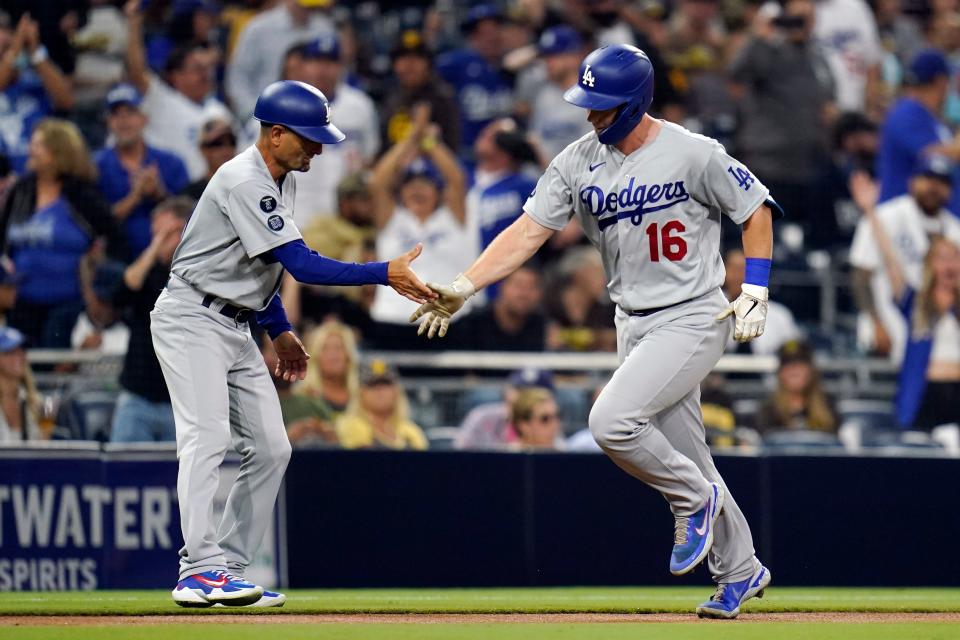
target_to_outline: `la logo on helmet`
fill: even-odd
[[[594,87],[595,79],[594,75],[590,72],[590,66],[589,64],[585,66],[584,72],[582,78],[582,82],[585,86]]]

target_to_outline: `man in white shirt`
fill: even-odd
[[[946,157],[922,155],[909,182],[909,193],[876,205],[876,216],[886,231],[900,262],[907,284],[918,290],[922,283],[923,266],[932,235],[941,235],[960,246],[960,222],[945,207],[951,196],[953,165]],[[855,300],[861,313],[858,324],[858,339],[862,346],[887,354],[897,363],[902,357],[907,337],[906,322],[894,303],[890,282],[875,238],[866,219],[861,219],[855,233],[849,257],[854,270],[853,285]],[[851,179],[851,193],[862,211],[875,206],[877,187],[865,175],[858,175]]]
[[[874,15],[864,0],[818,0],[815,4],[815,16],[814,37],[825,51],[835,80],[837,105],[841,111],[863,111],[865,107],[868,85],[879,77],[879,68],[883,55]]]
[[[197,180],[206,174],[206,163],[199,149],[198,138],[202,126],[207,120],[217,117],[232,121],[232,114],[224,104],[212,96],[214,67],[212,53],[201,45],[191,45],[173,52],[167,61],[163,80],[149,71],[146,61],[143,32],[143,17],[139,3],[129,2],[126,7],[129,28],[126,56],[127,69],[131,82],[143,95],[141,109],[148,119],[148,124],[144,132],[148,144],[175,153],[185,164],[191,180]]]
[[[275,7],[254,17],[241,32],[226,70],[225,85],[227,95],[238,116],[244,121],[251,116],[255,102],[263,88],[281,78],[281,69],[284,57],[292,45],[335,32],[333,21],[322,10],[333,4],[332,0],[281,0]]]
[[[379,119],[373,100],[362,91],[342,81],[343,66],[340,61],[340,43],[336,35],[331,33],[304,44],[293,46],[284,59],[283,79],[301,81],[320,89],[329,100],[339,127],[347,137],[343,143],[326,147],[323,153],[312,161],[309,171],[298,176],[298,188],[295,206],[297,225],[306,228],[315,217],[322,215],[333,215],[337,212],[336,187],[346,175],[364,170],[374,158],[380,145]]]

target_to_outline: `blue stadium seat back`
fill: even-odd
[[[557,387],[554,394],[556,399],[559,413],[561,417],[564,434],[571,435],[586,427],[590,409],[591,389],[579,387]]]
[[[109,442],[113,415],[118,395],[118,391],[96,390],[87,390],[75,393],[66,399],[65,417],[71,433],[75,439]]]
[[[503,391],[502,386],[495,385],[489,386],[483,385],[480,385],[466,389],[461,395],[458,404],[457,411],[460,416],[465,416],[473,409],[481,405],[491,403],[499,403],[503,401]]]
[[[763,437],[763,445],[768,452],[781,453],[806,453],[843,452],[844,448],[842,443],[835,434],[811,430],[777,430],[768,432]]]
[[[941,451],[943,448],[942,444],[934,440],[929,433],[920,431],[885,431],[874,433],[870,440],[869,446],[876,447],[894,447],[900,449]]]
[[[454,444],[459,429],[456,427],[433,427],[424,431],[430,443],[430,450],[453,450]]]

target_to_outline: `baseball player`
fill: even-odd
[[[620,366],[597,399],[588,421],[595,440],[619,467],[662,493],[675,516],[675,540],[669,568],[676,575],[686,574],[707,557],[717,588],[713,597],[696,608],[700,617],[735,618],[744,600],[761,595],[770,581],[770,573],[755,557],[749,526],[714,465],[705,437],[699,401],[699,384],[720,359],[731,331],[738,340],[747,341],[763,333],[767,305],[774,211],[782,215],[767,188],[715,141],[645,114],[652,102],[653,70],[647,55],[633,46],[609,45],[591,52],[580,65],[578,83],[566,91],[564,99],[587,110],[594,130],[568,146],[551,163],[524,205],[524,214],[498,236],[469,269],[448,285],[429,284],[440,296],[422,305],[410,319],[422,318],[418,333],[445,335],[450,318],[475,291],[503,278],[526,261],[576,214],[586,235],[601,253],[611,298],[615,303]],[[721,213],[743,225],[743,243],[748,265],[741,295],[730,305],[720,290],[725,274],[719,250]]]
[[[274,375],[290,381],[304,377],[308,355],[286,318],[278,292],[284,270],[303,283],[339,285],[385,284],[412,300],[424,302],[436,296],[410,271],[410,262],[420,254],[421,246],[390,262],[359,264],[335,262],[307,249],[293,221],[296,182],[291,172],[309,170],[311,158],[321,153],[323,144],[340,143],[346,136],[332,123],[328,102],[320,91],[304,83],[284,81],[269,85],[258,98],[254,116],[262,123],[258,141],[217,170],[201,196],[173,257],[170,280],[150,316],[153,342],[170,394],[175,418],[179,464],[178,495],[184,544],[180,552],[180,580],[172,593],[175,603],[192,608],[222,605],[282,606],[285,597],[244,580],[243,576],[265,532],[291,451],[283,424],[278,397],[247,322],[255,319],[271,337],[279,359]],[[220,465],[230,445],[242,455],[240,473],[229,494],[220,523],[214,521],[212,502],[218,483]]]

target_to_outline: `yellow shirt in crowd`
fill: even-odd
[[[391,441],[384,441],[374,430],[372,425],[361,416],[351,415],[344,415],[337,422],[337,431],[341,446],[348,449],[363,448],[381,448],[426,450],[429,442],[420,427],[408,420],[401,421],[396,428],[395,438]]]

